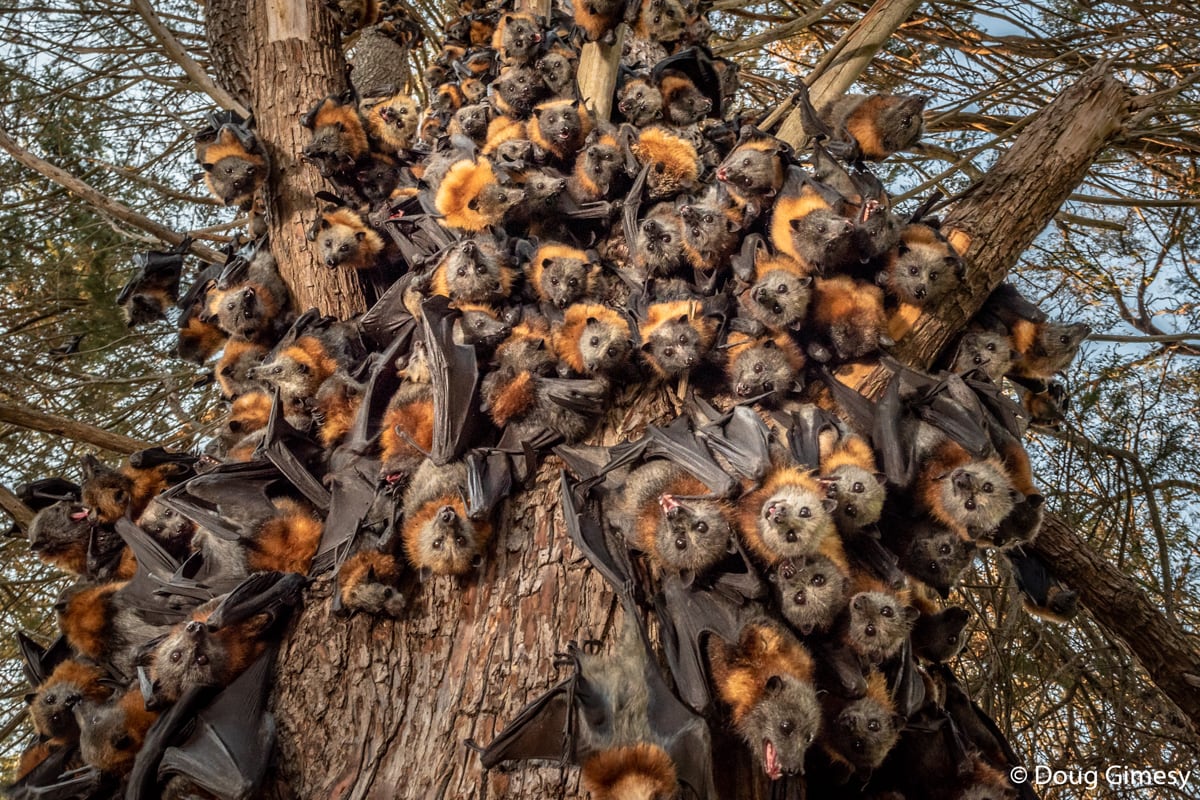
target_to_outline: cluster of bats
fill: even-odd
[[[1077,597],[1022,547],[1038,534],[1042,505],[1021,440],[1030,421],[1053,425],[1068,400],[1057,380],[1089,329],[1052,321],[1007,284],[996,291],[934,375],[907,368],[886,355],[919,311],[954,293],[969,268],[930,215],[931,202],[902,217],[868,166],[918,142],[925,97],[848,95],[819,110],[797,90],[812,146],[800,153],[732,112],[736,66],[709,53],[705,13],[688,0],[580,0],[546,20],[493,3],[464,0],[427,75],[428,105],[393,88],[325,97],[299,122],[312,132],[301,157],[330,183],[308,238],[321,265],[358,272],[373,306],[348,321],[296,310],[261,229],[270,158],[249,121],[215,112],[196,137],[196,157],[212,195],[251,214],[251,243],[232,242],[223,264],[205,265],[181,294],[187,245],[142,255],[118,299],[132,327],[179,315],[178,356],[212,366],[228,410],[203,456],[147,449],[117,468],[85,458],[81,483],[47,477],[20,488],[37,515],[28,533],[33,552],[75,578],[55,605],[61,636],[47,647],[22,634],[35,739],[23,757],[12,798],[160,797],[243,798],[255,792],[269,763],[275,732],[264,702],[273,644],[310,575],[336,573],[335,611],[401,618],[425,579],[469,579],[486,557],[502,503],[552,452],[564,465],[561,497],[567,532],[619,595],[627,621],[610,653],[592,643],[570,644],[571,676],[530,704],[479,753],[486,768],[532,759],[577,763],[594,800],[714,798],[713,739],[738,738],[781,796],[988,800],[1033,796],[1006,777],[1019,758],[946,666],[963,648],[969,612],[946,601],[978,551],[989,548],[1007,562],[1032,611],[1057,618],[1073,614]],[[673,391],[680,416],[610,449],[583,444],[608,407],[655,383]],[[611,121],[597,118],[579,96],[574,77],[585,42],[611,42],[620,24],[629,25]],[[396,41],[413,39],[400,11],[348,0],[330,5],[345,32],[378,25]],[[850,363],[883,363],[893,375],[881,398],[869,400],[833,374]]]

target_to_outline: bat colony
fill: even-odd
[[[1038,534],[1042,502],[1021,440],[1030,421],[1052,425],[1068,400],[1057,380],[1089,330],[1052,321],[1009,286],[999,288],[934,375],[907,368],[886,355],[917,311],[953,294],[969,269],[924,208],[902,218],[867,165],[915,144],[925,97],[848,95],[819,110],[799,91],[813,145],[801,154],[729,111],[738,82],[734,64],[710,55],[706,17],[690,0],[579,0],[549,20],[465,0],[427,77],[429,107],[393,87],[362,85],[369,66],[356,63],[357,91],[321,99],[301,121],[312,135],[301,156],[330,183],[308,239],[326,268],[356,270],[374,305],[349,321],[297,312],[262,235],[262,188],[271,163],[250,122],[216,112],[197,136],[197,158],[213,196],[251,213],[252,244],[230,246],[225,264],[204,266],[181,297],[185,245],[139,256],[136,275],[118,297],[132,327],[179,312],[179,356],[212,366],[229,411],[205,456],[145,450],[116,467],[85,458],[81,483],[48,477],[21,488],[37,515],[28,534],[36,555],[77,578],[55,604],[61,636],[47,647],[22,634],[35,739],[22,759],[12,798],[245,798],[256,792],[271,758],[275,725],[263,706],[274,645],[309,576],[335,570],[337,611],[401,617],[426,576],[470,576],[487,557],[504,498],[531,480],[542,457],[562,459],[561,501],[568,534],[619,595],[627,621],[607,654],[595,643],[569,644],[567,679],[530,704],[485,747],[471,742],[486,769],[532,759],[575,763],[595,800],[715,798],[712,737],[739,739],[781,796],[988,800],[1033,796],[1006,777],[1019,758],[945,665],[961,651],[970,614],[946,601],[976,553],[988,548],[1007,561],[1031,611],[1058,619],[1074,614],[1076,596],[1021,547]],[[635,384],[670,386],[683,413],[634,441],[603,449],[584,443],[614,399]],[[612,122],[595,119],[574,85],[582,44],[611,38],[618,24],[630,25]],[[401,13],[368,1],[331,3],[345,28],[411,47],[419,35]],[[882,362],[893,374],[885,394],[872,401],[836,379],[831,371],[848,362]]]

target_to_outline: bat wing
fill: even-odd
[[[60,501],[78,502],[81,494],[81,488],[78,484],[60,477],[49,477],[18,485],[14,491],[21,500],[34,511],[38,511]]]
[[[17,645],[22,658],[22,668],[26,679],[30,686],[35,688],[43,684],[58,665],[70,657],[72,651],[65,637],[60,634],[48,647],[44,647],[23,630],[16,633]]]
[[[322,463],[325,453],[324,448],[286,421],[279,392],[276,388],[265,436],[259,450],[288,479],[290,483],[314,505],[323,512],[327,512],[330,505],[330,493],[310,470],[310,465]]]
[[[273,653],[269,650],[217,695],[209,706],[198,711],[191,735],[179,745],[165,749],[158,771],[160,780],[178,774],[221,800],[245,800],[253,795],[261,784],[270,763],[276,740],[276,725],[273,717],[265,708]]]
[[[686,584],[678,575],[664,575],[655,603],[661,627],[660,639],[676,687],[683,702],[695,712],[703,714],[711,710],[713,699],[710,688],[707,648],[709,637],[715,635],[732,644],[737,642],[745,616],[745,608],[724,593]]]
[[[489,450],[475,449],[468,452],[465,460],[467,469],[466,508],[468,516],[474,520],[490,518],[498,505],[511,493],[513,483],[512,461],[509,454],[495,449]]]
[[[448,298],[434,295],[422,304],[424,338],[433,380],[434,431],[430,458],[439,466],[461,457],[474,436],[479,418],[479,372],[475,349],[470,346],[456,344],[453,339],[453,325],[460,313],[450,308]]]
[[[890,676],[891,694],[896,711],[906,719],[915,714],[925,705],[926,697],[925,682],[914,657],[911,638],[905,638],[900,652],[897,656],[897,663],[894,673]]]
[[[216,630],[241,622],[259,614],[268,614],[275,620],[300,603],[302,591],[307,582],[305,577],[297,573],[272,572],[256,573],[242,580],[220,603],[209,616],[206,623],[209,630]]]
[[[78,757],[78,747],[71,746],[61,748],[49,756],[25,777],[5,789],[5,795],[12,800],[93,800],[98,797],[111,796],[103,791],[114,792],[116,787],[110,787],[96,768],[88,766],[66,772],[61,771],[69,761]]]
[[[609,547],[605,531],[590,495],[584,487],[571,481],[564,469],[560,476],[560,492],[565,528],[570,539],[584,554],[592,565],[617,592],[623,596],[632,594],[633,581],[632,569],[624,550],[620,548],[616,553]]]
[[[192,686],[186,689],[176,702],[161,714],[148,729],[142,746],[136,756],[127,783],[125,800],[154,800],[162,796],[158,782],[158,769],[165,751],[192,720],[198,707],[212,694],[212,688]],[[143,667],[139,669],[139,678],[145,685],[149,682]],[[149,697],[149,688],[143,685],[143,695]]]
[[[669,70],[681,72],[690,78],[698,90],[711,100],[712,106],[709,116],[722,120],[722,97],[720,79],[713,62],[712,54],[706,47],[692,46],[659,61],[651,71],[651,80],[656,84],[660,82],[664,73]]]
[[[788,445],[793,458],[801,465],[817,470],[820,465],[820,436],[831,433],[836,437],[838,433],[836,420],[827,412],[815,406],[809,405],[791,413],[788,431]],[[846,392],[858,393],[846,387]]]
[[[898,590],[906,584],[906,575],[899,569],[897,556],[882,544],[875,531],[861,531],[841,537],[847,552],[855,561],[864,566],[893,590]]]
[[[607,473],[618,468],[627,466],[639,461],[657,457],[666,459],[682,468],[717,494],[723,496],[729,496],[737,490],[738,484],[714,459],[706,446],[695,434],[687,417],[680,416],[665,426],[650,425],[641,439],[634,442],[622,443],[610,448],[612,458],[603,471]]]
[[[180,562],[126,516],[117,520],[115,526],[117,532],[136,557],[136,573],[125,586],[118,590],[123,602],[128,604],[146,623],[158,626],[169,626],[181,621],[198,602],[188,602],[187,596],[181,596],[169,604],[158,591],[164,584],[168,584],[180,566]]]
[[[638,218],[644,189],[649,171],[651,165],[647,164],[640,167],[628,192],[622,204],[622,223],[630,262],[634,261],[637,252]]]
[[[909,486],[915,476],[916,467],[913,451],[914,442],[906,441],[907,437],[904,424],[907,414],[900,396],[900,375],[893,375],[876,407],[875,419],[871,429],[872,443],[879,454],[881,466],[889,482],[894,486]]]
[[[1014,438],[1022,439],[1029,425],[1029,419],[1021,405],[1013,401],[1001,388],[985,377],[978,379],[964,376],[964,382],[976,395],[991,421]]]
[[[821,678],[821,684],[836,687],[836,691],[843,697],[854,699],[864,696],[868,687],[859,659],[846,645],[829,641],[813,644],[814,660]]]
[[[236,540],[242,538],[253,525],[275,514],[276,510],[267,491],[273,486],[284,483],[282,475],[274,465],[264,460],[245,463],[225,464],[165,491],[159,497],[167,505],[202,527],[225,539]]]
[[[667,685],[649,647],[649,642],[644,642],[647,648],[644,666],[648,697],[647,713],[652,737],[668,753],[675,765],[678,784],[686,791],[681,797],[697,800],[715,800],[717,796],[713,782],[712,767],[713,762],[711,732],[705,719],[693,712],[679,700]]]
[[[383,349],[396,340],[402,334],[410,337],[416,326],[416,321],[408,311],[404,303],[405,294],[411,283],[409,275],[396,280],[380,297],[370,309],[357,319],[357,324],[365,339],[374,344],[376,348]]]
[[[574,759],[575,691],[577,675],[573,675],[553,687],[524,707],[512,721],[501,730],[487,747],[480,749],[480,759],[484,769],[491,769],[506,761],[538,759],[568,763]]]
[[[771,466],[769,445],[770,433],[762,419],[747,406],[738,405],[725,415],[715,418],[697,429],[696,434],[711,452],[723,458],[735,472],[757,483],[764,478]]]

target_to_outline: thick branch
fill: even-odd
[[[176,232],[134,211],[123,204],[108,197],[93,187],[64,170],[30,153],[14,141],[5,129],[0,128],[0,146],[12,156],[14,160],[59,185],[91,205],[103,214],[121,221],[147,233],[168,244],[177,245],[185,238],[186,234]],[[206,261],[221,263],[225,259],[216,251],[193,242],[188,250]]]
[[[9,403],[0,403],[0,422],[64,437],[71,440],[86,443],[110,451],[127,455],[154,445],[124,435],[111,432],[98,427],[56,415],[43,413]]]
[[[875,54],[899,27],[907,20],[920,4],[922,0],[878,0],[861,20],[835,46],[839,53],[809,88],[812,102],[818,108],[846,92],[868,66]],[[800,110],[796,110],[785,120],[777,134],[778,138],[798,147],[805,139]]]
[[[1051,564],[1056,575],[1080,593],[1080,598],[1094,619],[1115,636],[1125,643],[1159,688],[1200,728],[1200,684],[1196,683],[1200,670],[1200,658],[1197,654],[1197,640],[1167,618],[1134,580],[1117,569],[1079,537],[1067,522],[1055,516],[1048,516],[1032,548]]]
[[[196,86],[223,108],[234,111],[243,117],[249,117],[249,111],[226,91],[215,83],[198,63],[193,59],[171,31],[163,24],[148,0],[133,0],[133,6],[143,19],[152,34],[162,47],[165,54],[173,61],[179,65]]]
[[[0,485],[0,507],[12,518],[19,530],[23,532],[27,530],[33,519],[34,513],[19,497],[5,486]]]

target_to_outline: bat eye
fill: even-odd
[[[559,279],[556,277],[552,277],[548,280],[552,286],[558,286],[559,284]]]
[[[994,489],[993,484],[989,482],[985,482],[982,486],[982,490],[986,493],[992,493]]]
[[[902,121],[902,126],[907,127],[911,125],[912,121],[912,116],[905,116]]]
[[[444,537],[438,537],[432,541],[431,545],[433,549],[438,550],[442,550],[444,543]]]
[[[196,657],[195,663],[200,666],[206,666],[209,662],[209,656],[202,654]]]
[[[674,354],[674,348],[670,347],[666,347],[663,352],[664,356],[668,358],[672,357]]]
[[[777,294],[785,294],[788,292],[788,288],[786,284],[780,283],[777,288]]]
[[[457,271],[457,275],[460,277],[465,277],[467,273],[465,267],[460,267]]]
[[[686,345],[687,343],[687,337],[685,334],[681,334],[678,338],[679,343],[682,345]]]
[[[856,493],[861,493],[865,491],[865,488],[862,482],[855,482],[852,487],[852,491]]]
[[[708,523],[701,521],[696,524],[695,529],[697,532],[703,534],[708,532],[709,528]]]
[[[825,585],[826,579],[824,575],[819,573],[814,575],[810,582],[812,586],[821,587]]]
[[[952,551],[951,545],[947,544],[943,544],[938,547],[938,553],[942,555],[950,555]]]
[[[45,704],[50,705],[55,705],[57,702],[57,696],[51,693],[44,696],[43,700]]]
[[[173,663],[177,663],[181,660],[182,656],[182,652],[179,650],[173,650],[169,656],[169,660]]]
[[[919,269],[915,266],[911,266],[907,269],[909,274],[915,276],[919,274]]]
[[[811,515],[811,511],[809,507],[801,507],[798,513],[801,518],[809,518]]]
[[[782,735],[786,737],[791,735],[794,731],[796,726],[793,720],[788,719],[781,722],[779,726],[779,729]]]
[[[825,234],[829,228],[824,224],[819,224],[816,231],[820,234]]]
[[[590,338],[589,342],[591,346],[596,347],[600,345],[600,340],[598,336],[594,336]]]
[[[742,159],[742,165],[747,167],[751,164],[751,159],[747,156]]]
[[[947,643],[953,645],[957,644],[959,640],[958,634],[948,634],[946,638]]]
[[[1063,335],[1059,337],[1059,340],[1061,344],[1066,344],[1069,342],[1069,338],[1067,335]]]
[[[935,573],[939,571],[939,563],[935,560],[928,563],[930,564],[928,565],[930,572]]]
[[[797,591],[793,598],[793,602],[797,605],[801,606],[806,605],[806,596],[804,590],[799,590],[801,591]]]
[[[456,546],[460,547],[464,547],[467,543],[466,537],[460,534],[455,536],[455,542]]]
[[[936,281],[938,277],[938,273],[936,272],[931,272],[929,275],[929,280],[931,283]]]
[[[753,372],[757,374],[761,374],[764,368],[762,362],[756,362],[753,367]]]
[[[867,727],[869,731],[875,732],[879,732],[881,728],[879,721],[873,719],[868,723]]]
[[[130,748],[133,743],[131,737],[127,735],[123,735],[113,740],[113,745],[116,750],[125,750]]]
[[[994,343],[989,343],[984,347],[990,352],[995,352],[996,347]]]
[[[894,615],[894,609],[890,606],[884,606],[879,610],[882,617],[888,618],[892,618]]]

